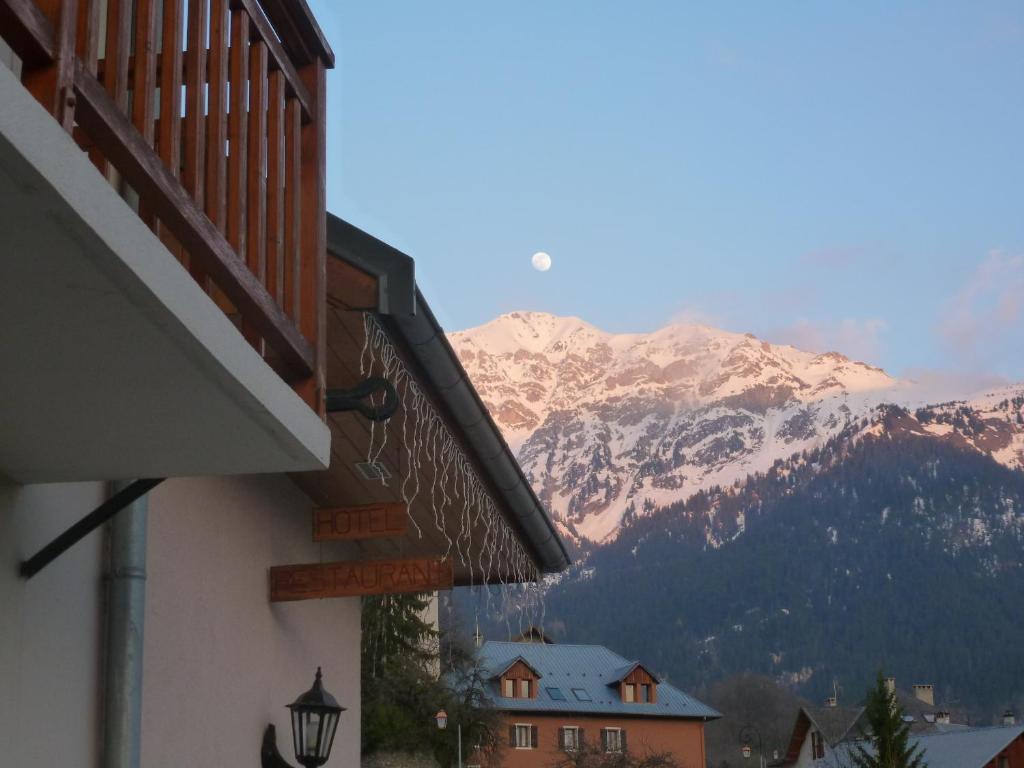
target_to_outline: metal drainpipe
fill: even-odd
[[[113,516],[109,528],[110,554],[109,558],[102,754],[101,768],[139,768],[141,747],[141,715],[148,501],[144,495]],[[125,487],[129,482],[119,481],[112,484],[114,493]]]

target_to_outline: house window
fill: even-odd
[[[626,683],[624,686],[623,698],[626,703],[632,703],[636,701],[636,685],[632,683]]]
[[[586,690],[581,688],[571,688],[572,692],[578,701],[585,702],[591,702],[592,698]]]
[[[530,680],[519,680],[519,698],[530,698]]]
[[[821,759],[825,757],[824,741],[822,735],[815,730],[811,735],[812,759]]]
[[[579,750],[581,743],[580,732],[578,727],[572,726],[560,727],[560,747],[567,752],[573,752]]]
[[[998,764],[999,768],[1009,768],[1009,758],[1004,755],[999,757],[999,761]]]
[[[651,684],[643,684],[641,689],[642,695],[641,701],[644,703],[651,703]]]
[[[551,700],[556,701],[566,701],[566,697],[559,687],[547,687],[546,690]]]
[[[619,753],[625,751],[625,732],[619,728],[606,728],[602,730],[602,736],[604,751],[610,753]]]
[[[510,727],[510,738],[511,746],[516,749],[533,749],[537,747],[537,743],[538,735],[536,726],[528,724],[516,724]]]
[[[511,698],[515,696],[514,689],[514,680],[506,678],[504,681],[504,696],[507,698]]]

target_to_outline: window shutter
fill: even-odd
[[[564,750],[566,746],[565,728],[559,727],[557,730],[557,744],[558,748]]]
[[[625,729],[620,730],[620,747],[622,752],[627,752],[627,733]]]
[[[535,749],[538,747],[538,726],[534,725],[530,726],[531,730],[531,747]]]
[[[578,745],[581,750],[585,746],[584,735],[584,731],[583,727],[579,727],[577,731]]]
[[[602,751],[606,752],[608,748],[608,734],[606,729],[602,728],[601,731],[601,747]]]
[[[516,729],[514,725],[509,725],[509,746],[514,748],[516,745]]]

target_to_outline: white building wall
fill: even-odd
[[[0,483],[0,766],[71,766],[87,768],[98,765],[99,701],[99,679],[101,660],[103,583],[102,578],[103,532],[94,532],[27,582],[18,575],[19,564],[97,505],[104,498],[105,486],[98,483],[22,486]]]
[[[360,600],[331,599],[270,604],[267,567],[276,564],[318,562],[322,549],[311,541],[311,501],[284,476],[251,476],[243,478],[201,478],[168,480],[150,495],[142,751],[144,768],[179,768],[184,765],[256,766],[264,727],[271,722],[277,726],[279,751],[294,764],[287,704],[311,685],[317,664],[323,667],[325,687],[348,709],[342,713],[329,768],[354,768],[359,765]],[[345,558],[345,544],[323,545],[324,560]]]
[[[142,768],[193,766],[257,766],[263,731],[268,722],[277,725],[280,752],[293,764],[287,704],[311,685],[317,664],[323,667],[325,685],[344,707],[329,768],[353,768],[359,764],[359,673],[360,607],[358,598],[270,604],[267,569],[274,564],[317,562],[322,550],[311,542],[310,501],[284,476],[171,479],[150,493],[143,693]],[[108,492],[104,483],[20,486],[0,484],[0,766],[94,768],[99,765],[104,613],[104,531],[95,531],[28,582],[18,576],[18,564],[99,504]],[[346,545],[324,545],[324,559],[344,559]]]
[[[802,745],[799,756],[795,764],[795,768],[810,768],[815,764],[812,755],[812,733],[816,732],[813,725],[808,731]]]

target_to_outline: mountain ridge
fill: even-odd
[[[776,460],[819,445],[884,402],[908,402],[913,399],[912,383],[836,352],[815,353],[700,324],[673,324],[649,333],[612,334],[579,319],[534,312],[512,312],[476,328],[450,334],[451,342],[483,399],[517,455],[528,478],[568,539],[587,546],[614,538],[624,518],[673,503],[715,485],[726,485],[769,468]]]

